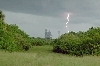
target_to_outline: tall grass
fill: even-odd
[[[100,66],[100,57],[98,56],[99,57],[95,56],[88,56],[80,57],[70,56],[62,54],[60,54],[52,52],[52,46],[36,46],[32,47],[29,51],[23,52],[15,52],[11,53],[3,51],[0,51],[0,66]]]

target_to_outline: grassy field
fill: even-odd
[[[100,66],[100,57],[94,56],[88,56],[80,57],[70,56],[62,54],[60,54],[52,52],[52,46],[34,46],[34,47],[29,50],[30,51],[22,52],[15,52],[11,53],[3,51],[0,51],[0,66]]]

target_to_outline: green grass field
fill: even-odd
[[[98,56],[99,57],[95,56],[88,56],[80,57],[70,56],[63,54],[56,53],[52,52],[52,46],[34,46],[34,47],[29,50],[30,51],[20,52],[15,52],[11,53],[3,51],[0,51],[0,66],[100,66],[100,57]]]

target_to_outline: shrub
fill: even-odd
[[[86,32],[78,32],[76,33],[72,32],[65,34],[61,35],[60,38],[56,39],[55,39],[53,47],[53,51],[56,52],[67,54],[79,56],[88,55],[99,55],[100,53],[100,28],[99,27],[95,28],[91,27],[93,28],[91,28]]]
[[[14,51],[25,50],[29,50],[29,49],[31,45],[30,40],[31,42],[31,40],[27,34],[23,31],[19,29],[19,27],[15,24],[13,24],[9,25],[4,22],[4,17],[1,11],[0,12],[0,49],[6,50],[11,52]]]

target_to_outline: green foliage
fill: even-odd
[[[53,41],[52,39],[38,38],[40,37],[36,38],[33,38],[31,43],[33,47],[34,46],[40,46],[47,45],[51,45]]]
[[[32,40],[32,46],[40,46],[44,45],[44,41],[42,39],[36,38]]]
[[[31,45],[31,40],[27,34],[23,31],[19,29],[19,27],[15,24],[13,24],[9,25],[4,22],[4,14],[3,16],[2,11],[0,11],[0,49],[7,50],[12,52],[13,51],[27,50],[29,50],[29,49]]]
[[[79,56],[88,55],[99,55],[100,53],[100,27],[95,28],[91,27],[87,32],[84,32],[80,31],[76,33],[74,32],[70,32],[66,34],[61,35],[61,37],[57,39],[56,38],[54,42],[55,44],[53,46],[53,51],[56,52],[67,54]]]

